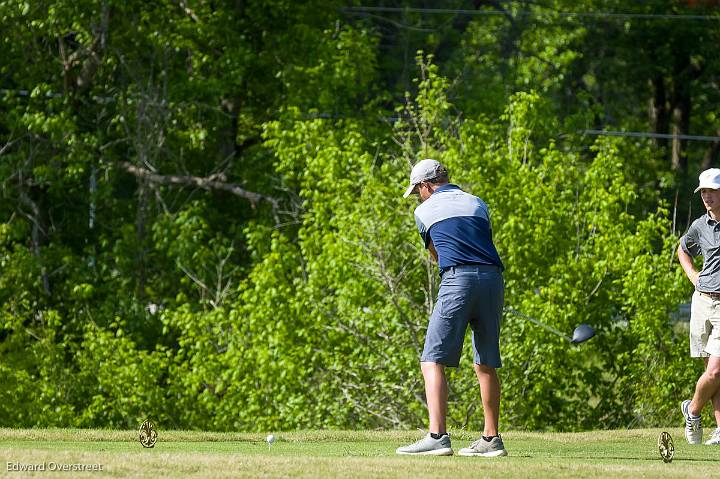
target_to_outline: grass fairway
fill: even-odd
[[[508,478],[569,477],[621,478],[658,477],[699,478],[720,477],[720,446],[690,446],[684,441],[682,428],[669,428],[675,443],[675,458],[671,464],[662,463],[656,444],[661,429],[601,431],[582,433],[548,433],[506,432],[503,437],[510,456],[492,459],[458,457],[412,457],[395,455],[393,449],[422,437],[422,433],[411,431],[322,431],[275,433],[277,440],[270,448],[265,442],[265,434],[184,432],[159,430],[158,442],[153,449],[142,448],[134,431],[43,429],[0,429],[0,477],[96,477],[181,478],[261,477],[316,478],[320,477],[365,478],[447,477],[458,478],[496,477]],[[452,433],[453,447],[457,452],[477,436],[473,432],[457,431]],[[76,465],[103,470],[82,472],[56,470],[61,467],[78,469]],[[34,472],[26,470],[32,466],[46,469]]]

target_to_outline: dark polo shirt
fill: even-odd
[[[720,223],[714,220],[706,213],[691,224],[686,234],[681,238],[680,243],[683,250],[692,257],[703,255],[703,266],[696,285],[696,290],[702,292],[720,292]]]

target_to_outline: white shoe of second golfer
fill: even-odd
[[[702,443],[703,430],[700,417],[691,416],[689,408],[692,400],[684,400],[681,404],[681,410],[685,419],[685,436],[688,443],[695,445]]]

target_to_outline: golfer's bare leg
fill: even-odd
[[[712,398],[712,403],[715,421],[718,428],[720,428],[720,387]],[[704,357],[704,362],[706,369],[708,364],[708,357]]]
[[[421,362],[421,368],[424,378],[427,404],[429,415],[429,432],[434,433],[446,433],[446,420],[448,396],[448,387],[446,379],[444,365],[432,362]]]
[[[708,359],[706,369],[697,382],[694,395],[688,411],[695,416],[700,415],[705,404],[713,399],[717,394],[720,387],[720,357],[710,356]]]
[[[493,436],[498,435],[500,400],[500,384],[495,368],[484,365],[474,364],[474,368],[477,376],[480,387],[483,406],[485,423],[483,435],[488,436]]]

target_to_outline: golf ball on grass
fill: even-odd
[[[276,439],[274,435],[273,434],[269,434],[266,438],[266,442],[270,445],[274,443]]]

